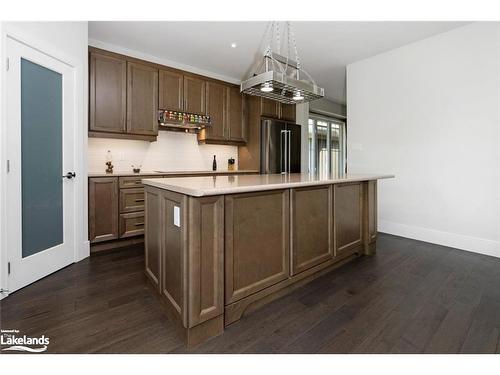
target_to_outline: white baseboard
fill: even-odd
[[[77,256],[75,260],[75,262],[78,262],[90,256],[90,243],[87,239],[87,241],[84,241],[79,250]]]
[[[468,251],[496,257],[500,257],[500,242],[491,240],[435,230],[426,228],[407,225],[383,220],[378,220],[378,231],[381,232],[418,240]]]

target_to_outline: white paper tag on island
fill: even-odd
[[[180,227],[180,207],[178,206],[174,206],[174,226]]]

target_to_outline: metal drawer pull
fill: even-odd
[[[141,199],[136,199],[135,202],[143,202],[146,200],[143,198]]]
[[[144,224],[144,222],[139,222],[141,223],[136,223],[133,225],[138,226],[143,226]]]

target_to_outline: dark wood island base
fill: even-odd
[[[237,321],[245,314],[338,267],[358,255],[373,255],[376,249],[377,229],[377,179],[362,181],[198,197],[168,190],[146,184],[145,193],[146,216],[145,221],[145,272],[170,317],[177,323],[189,349],[224,332],[224,327]]]

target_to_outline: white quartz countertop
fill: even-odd
[[[226,170],[219,170],[215,171],[209,170],[203,171],[142,171],[138,173],[134,173],[130,171],[117,171],[110,174],[103,172],[89,172],[88,175],[90,177],[115,177],[138,176],[163,175],[167,176],[171,175],[175,176],[184,175],[190,175],[225,174],[231,175],[234,174],[244,174],[259,173],[259,170],[236,170],[232,171]]]
[[[143,184],[179,193],[197,197],[260,191],[293,188],[322,185],[393,178],[395,175],[385,174],[347,174],[340,176],[321,176],[296,173],[298,174],[265,174],[222,176],[187,177],[144,179],[142,180]]]

